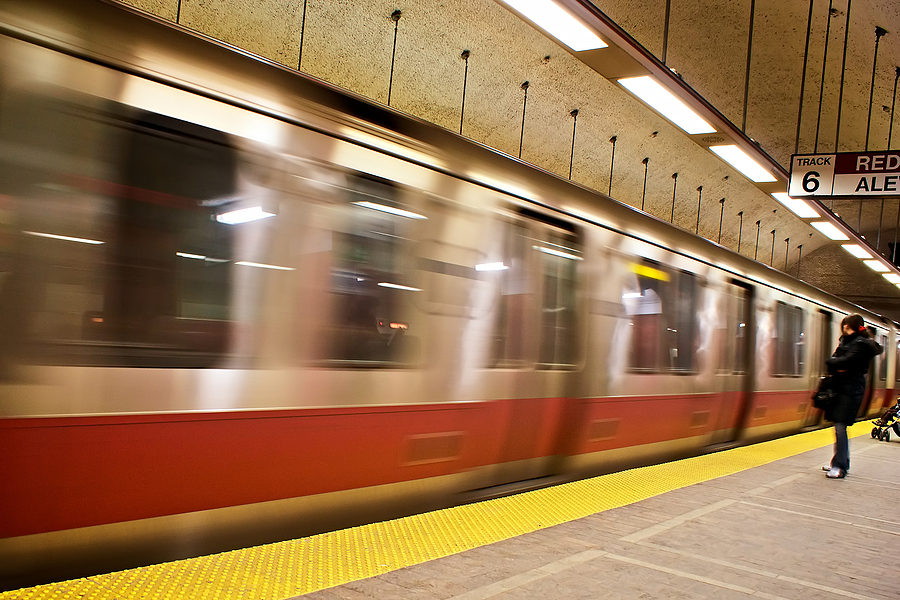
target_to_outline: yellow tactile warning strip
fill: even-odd
[[[511,496],[289,541],[3,593],[0,600],[91,599],[279,600],[369,577],[411,565],[439,558],[646,499],[672,490],[718,478],[831,444],[834,437],[830,428],[712,454],[620,472]],[[869,432],[869,424],[863,422],[850,429],[852,438]]]

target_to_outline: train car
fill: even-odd
[[[876,414],[895,399],[900,344],[895,324],[767,267],[590,190],[440,128],[132,9],[98,0],[9,0],[0,7],[0,483],[0,579],[6,588],[261,543],[493,496],[793,433],[824,424],[809,399],[847,313],[862,312],[887,350],[874,367],[872,390],[860,416]]]

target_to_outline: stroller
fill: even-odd
[[[874,426],[871,432],[871,437],[884,441],[889,442],[891,437],[890,430],[892,429],[900,438],[900,400],[892,407],[889,408],[877,419],[872,422]]]

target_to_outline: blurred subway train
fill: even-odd
[[[774,270],[601,195],[442,129],[146,15],[102,1],[8,0],[0,6],[0,418],[0,579],[6,588],[292,537],[785,435],[823,424],[809,397],[839,334],[840,319],[860,309]],[[887,350],[876,362],[862,415],[874,415],[896,398],[898,328],[892,323],[863,312]]]

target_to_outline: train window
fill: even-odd
[[[412,234],[417,223],[427,217],[400,204],[400,189],[390,182],[372,177],[350,174],[345,200],[341,208],[341,224],[334,230],[331,279],[332,317],[324,350],[327,360],[367,366],[403,366],[414,362],[419,353],[419,335],[411,318],[414,295],[423,291],[409,281]]]
[[[724,297],[725,307],[725,317],[722,323],[723,327],[719,333],[721,341],[719,373],[743,374],[746,370],[745,361],[745,351],[747,331],[746,315],[747,305],[747,290],[742,287],[730,284]]]
[[[772,375],[779,376],[798,377],[802,375],[805,367],[805,351],[804,312],[802,308],[788,305],[778,300],[776,304],[776,324],[773,332],[774,346],[774,354],[772,366]]]
[[[542,291],[540,330],[540,342],[538,362],[540,367],[549,368],[556,366],[570,366],[575,364],[577,339],[576,330],[576,276],[578,263],[583,260],[581,246],[574,234],[548,230],[546,235],[536,239],[532,247],[539,253]]]
[[[895,347],[895,382],[900,382],[900,338],[898,338]],[[885,346],[885,353],[887,349]]]
[[[635,276],[622,295],[626,311],[631,320],[630,368],[635,371],[688,373],[694,370],[698,326],[696,316],[696,308],[699,298],[699,288],[695,274],[667,269],[656,262],[646,259],[631,266]]]
[[[58,137],[69,140],[56,145],[53,152],[75,152],[81,138],[87,141],[77,159],[46,161],[27,175],[33,181],[18,190],[16,225],[19,235],[11,289],[0,305],[13,307],[19,323],[13,336],[34,361],[58,364],[165,367],[212,367],[226,351],[229,337],[231,230],[214,218],[234,194],[236,154],[224,133],[152,113],[139,112],[109,103],[102,106],[59,100],[57,105],[45,105]],[[33,142],[41,145],[47,141],[38,135]]]
[[[480,266],[480,270],[486,274],[495,276],[499,283],[499,300],[493,327],[489,366],[494,367],[508,367],[521,365],[527,357],[525,322],[530,294],[526,256],[527,243],[530,239],[527,228],[522,222],[498,221],[502,226],[501,256],[491,256]]]
[[[878,358],[878,363],[879,381],[886,381],[887,377],[888,358],[887,351],[887,343],[888,339],[886,333],[876,330],[876,339],[883,349],[882,353]]]

